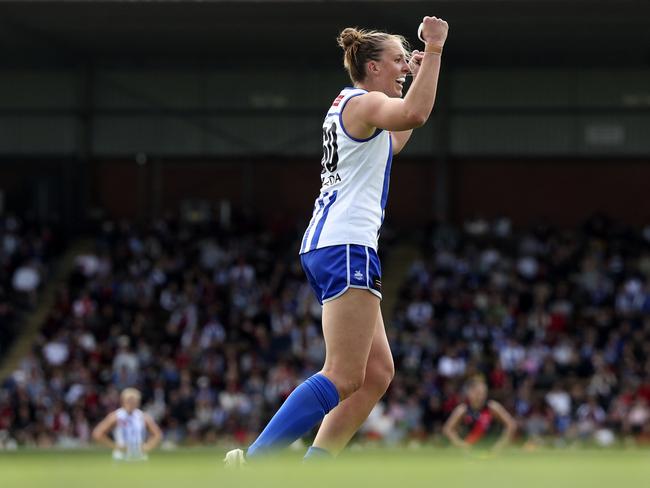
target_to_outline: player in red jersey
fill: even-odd
[[[492,448],[495,452],[506,446],[511,440],[516,430],[516,421],[500,403],[494,400],[489,400],[487,396],[488,390],[485,380],[480,374],[472,377],[465,383],[465,401],[454,409],[443,427],[443,433],[454,446],[467,450],[489,435],[495,420],[504,425],[501,435]]]

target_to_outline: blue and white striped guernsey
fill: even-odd
[[[115,450],[113,453],[113,458],[119,460],[137,460],[146,457],[142,449],[147,433],[146,424],[144,418],[144,414],[140,409],[136,409],[129,413],[123,408],[119,408],[116,412],[117,422],[113,431],[113,435],[116,445],[123,450]]]
[[[357,88],[345,88],[334,101],[325,118],[323,125],[323,157],[321,163],[321,189],[315,204],[313,214],[301,244],[300,254],[325,247],[344,244],[354,244],[367,246],[377,251],[379,231],[383,221],[388,194],[392,156],[392,143],[389,131],[377,129],[373,135],[366,139],[357,139],[349,135],[342,123],[342,113],[346,104],[351,98],[365,94],[365,90]]]

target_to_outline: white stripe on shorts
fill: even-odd
[[[369,289],[370,289],[369,270],[369,259],[370,261],[368,248],[366,245],[365,249],[366,257],[366,284]]]
[[[350,280],[350,246],[348,243],[346,246],[346,266],[347,286],[349,287],[351,283]]]

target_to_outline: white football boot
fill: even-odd
[[[238,469],[244,466],[246,463],[244,456],[244,451],[241,449],[234,449],[228,452],[227,452],[225,456],[223,461],[226,468]]]

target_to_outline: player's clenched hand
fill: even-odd
[[[421,37],[425,42],[442,47],[446,40],[449,27],[446,21],[443,20],[436,17],[431,17],[427,16],[423,18],[422,24],[423,24]]]
[[[425,54],[417,50],[413,50],[410,57],[409,62],[409,67],[414,78],[416,77],[419,71],[422,60]]]

